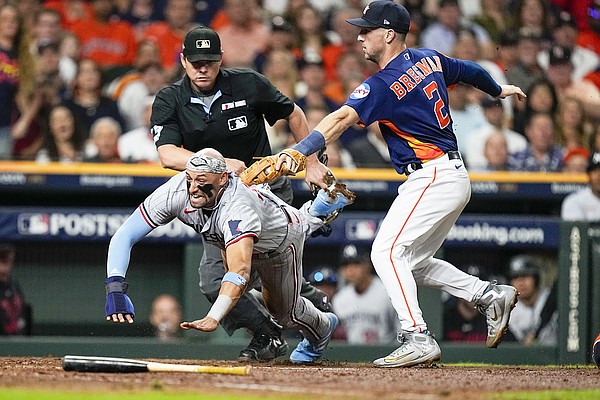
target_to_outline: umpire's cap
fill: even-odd
[[[182,52],[186,59],[191,62],[204,61],[219,61],[222,57],[221,43],[220,38],[216,31],[208,27],[200,26],[188,32],[184,39]]]
[[[364,28],[379,28],[392,29],[399,33],[405,34],[409,32],[410,24],[410,15],[405,7],[391,0],[377,0],[368,4],[363,11],[363,15],[359,18],[354,18],[346,20],[349,24]]]

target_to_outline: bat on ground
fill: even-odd
[[[186,372],[201,373],[220,374],[249,375],[251,371],[251,366],[227,367],[178,364],[173,364],[158,362],[152,362],[132,359],[105,357],[65,355],[63,361],[63,369],[66,371],[89,372],[124,373],[149,372]]]

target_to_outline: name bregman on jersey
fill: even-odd
[[[403,98],[406,94],[414,89],[422,81],[429,75],[434,72],[441,72],[442,68],[440,58],[436,55],[431,57],[425,57],[418,61],[395,81],[390,85],[390,89],[394,92],[399,100]]]

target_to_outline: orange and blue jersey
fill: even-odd
[[[364,81],[350,96],[345,104],[353,108],[359,116],[362,124],[369,125],[377,121],[387,144],[394,167],[400,173],[404,173],[407,165],[414,163],[421,163],[437,158],[450,151],[458,151],[456,136],[453,131],[448,102],[448,88],[461,82],[474,86],[495,97],[501,94],[501,88],[484,68],[473,62],[448,57],[432,49],[406,49],[381,70]]]

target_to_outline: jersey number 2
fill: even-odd
[[[428,99],[432,100],[434,96],[434,92],[437,92],[437,99],[434,104],[434,111],[439,125],[442,130],[447,127],[450,122],[450,118],[448,114],[444,114],[442,109],[445,105],[439,94],[437,82],[433,81],[426,85],[423,89]]]

